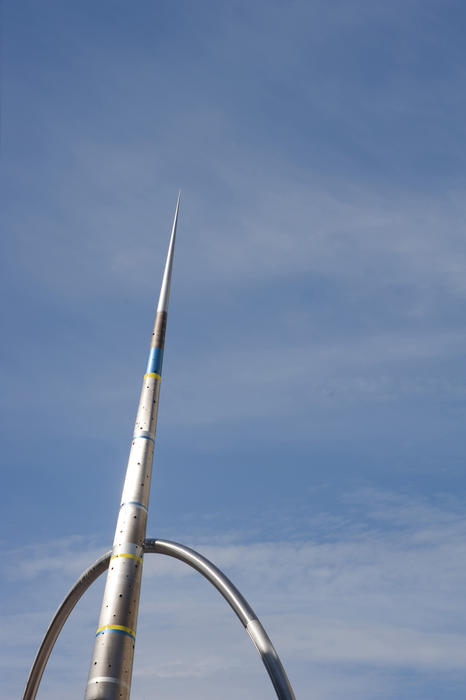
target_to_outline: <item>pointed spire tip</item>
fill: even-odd
[[[179,189],[173,222],[173,223],[169,246],[163,276],[159,300],[157,308],[157,312],[163,311],[167,312],[170,292],[170,287],[171,281],[174,252],[178,215],[181,193]]]

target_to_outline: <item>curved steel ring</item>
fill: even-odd
[[[181,560],[199,572],[213,584],[225,599],[243,624],[260,655],[271,680],[279,700],[295,700],[295,696],[284,669],[269,637],[247,601],[233,584],[214,564],[194,550],[180,544],[165,540],[145,539],[144,552],[165,554]],[[54,645],[67,619],[78,601],[94,581],[107,569],[111,554],[111,550],[101,557],[80,576],[57,610],[48,628],[40,646],[30,672],[22,700],[35,700],[42,676]]]

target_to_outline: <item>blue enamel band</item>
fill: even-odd
[[[136,506],[142,509],[147,512],[148,512],[148,508],[143,504],[139,502],[135,501],[126,501],[128,502],[124,502],[120,505],[120,509],[121,508],[125,506],[130,505]]]
[[[97,629],[96,637],[102,634],[109,633],[114,633],[126,635],[130,637],[134,640],[136,636],[135,631],[130,628],[120,625],[106,625]]]
[[[142,434],[144,435],[134,435],[132,439],[133,440],[140,438],[141,439],[146,439],[155,443],[155,440],[150,435],[146,435]]]
[[[148,361],[147,366],[146,373],[155,373],[161,375],[162,366],[163,360],[163,348],[157,347],[150,348]]]

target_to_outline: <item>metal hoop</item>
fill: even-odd
[[[247,601],[229,579],[211,562],[193,549],[171,541],[154,539],[145,539],[144,549],[145,553],[159,553],[177,558],[195,569],[215,586],[233,610],[247,631],[261,657],[279,700],[295,700],[295,696],[285,671],[268,635]],[[80,576],[57,610],[45,634],[36,656],[30,672],[22,700],[35,700],[41,679],[54,645],[67,619],[81,597],[94,581],[107,569],[112,551],[109,551],[101,557]]]

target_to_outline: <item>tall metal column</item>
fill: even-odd
[[[144,548],[157,416],[165,334],[180,196],[178,195],[170,241],[153,331],[147,368],[144,376],[119,513],[98,626],[85,697],[86,700],[128,700],[130,693]]]

